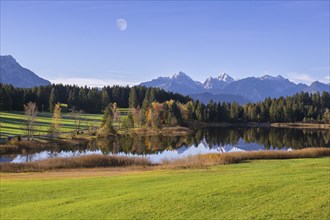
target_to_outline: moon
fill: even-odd
[[[127,21],[125,20],[126,19],[121,18],[117,19],[116,23],[119,30],[121,31],[125,31],[127,28]]]

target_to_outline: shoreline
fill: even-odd
[[[223,128],[230,127],[256,127],[271,128],[269,127],[278,128],[290,128],[311,129],[330,129],[330,124],[326,124],[306,123],[279,123],[259,122],[249,122],[231,123],[227,122],[213,123],[198,122],[191,125],[191,127],[195,129],[202,128],[214,128],[219,127]]]
[[[175,126],[177,127],[171,127],[153,128],[134,128],[128,131],[128,134],[141,135],[147,136],[150,135],[154,135],[173,136],[185,136],[193,133],[193,131],[191,128],[187,127],[179,126]]]
[[[330,129],[330,124],[324,124],[306,123],[271,123],[271,127],[280,128],[293,128],[310,129]]]

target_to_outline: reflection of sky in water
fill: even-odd
[[[114,155],[125,156],[145,157],[149,158],[152,163],[158,163],[163,161],[161,160],[170,160],[177,159],[200,154],[215,153],[221,153],[242,151],[263,150],[264,146],[253,143],[247,144],[240,140],[237,145],[227,145],[221,146],[217,145],[209,146],[204,140],[197,146],[184,146],[177,149],[171,150],[166,150],[153,154],[140,155],[128,153],[121,152]],[[30,161],[34,161],[58,157],[74,157],[86,155],[97,154],[102,154],[101,150],[90,151],[89,149],[85,151],[65,151],[57,152],[43,151],[38,153],[27,155],[18,155],[10,162],[16,163],[20,163]],[[110,156],[115,154],[109,153]]]
[[[38,153],[27,155],[18,155],[10,162],[18,163],[30,161],[33,161],[46,159],[60,157],[64,158],[65,157],[74,157],[86,155],[95,154],[101,154],[103,153],[99,150],[97,151],[86,151],[82,152],[76,151],[64,151],[58,152],[42,151]]]

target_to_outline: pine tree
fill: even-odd
[[[173,115],[180,126],[181,125],[183,124],[183,120],[181,112],[179,108],[178,107],[177,103],[175,102],[173,102],[172,107],[172,111]]]
[[[101,111],[101,98],[99,92],[97,88],[90,89],[87,95],[87,105],[85,106],[85,110],[90,113],[97,113]]]
[[[330,109],[330,95],[329,93],[324,91],[322,94],[321,99],[321,101],[322,107],[326,109],[326,108],[329,109]]]
[[[150,104],[149,98],[150,96],[150,89],[149,87],[146,91],[142,104],[142,109],[145,111],[149,108]]]
[[[69,92],[67,102],[69,108],[73,108],[75,107],[75,103],[76,99],[75,89],[71,89]]]
[[[79,102],[78,106],[79,104],[78,108],[81,109],[85,110],[86,112],[87,99],[86,88],[82,88],[82,86],[79,90]]]
[[[12,98],[11,96],[6,89],[2,87],[2,84],[0,84],[0,111],[7,111],[12,109]]]
[[[233,102],[230,109],[230,119],[233,121],[237,121],[239,120],[239,116],[240,108],[237,102]]]
[[[49,99],[49,108],[50,112],[53,112],[54,109],[57,102],[58,104],[59,100],[59,95],[57,90],[56,87],[53,87],[51,90],[51,91]]]
[[[139,114],[139,126],[141,127],[145,125],[146,121],[146,111],[144,109],[140,109]]]
[[[102,109],[106,108],[110,102],[110,97],[107,90],[107,87],[103,87],[102,90],[101,95]]]
[[[130,108],[134,108],[138,107],[139,103],[138,102],[138,97],[136,87],[132,87],[130,90],[129,97],[129,106]]]
[[[111,134],[115,134],[116,132],[113,126],[113,122],[112,117],[108,117],[105,123],[101,128],[101,130],[100,134],[103,135],[107,136],[107,135]]]
[[[111,103],[104,109],[103,113],[104,111],[103,117],[101,123],[101,127],[104,126],[107,121],[108,117],[113,118],[112,105],[112,103]]]
[[[126,123],[126,126],[129,128],[134,128],[134,123],[132,111],[129,111],[127,115],[126,121],[127,119]]]
[[[204,114],[205,106],[201,103],[199,103],[196,109],[196,117],[198,121],[204,121]]]

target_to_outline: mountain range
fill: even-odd
[[[16,87],[25,88],[32,88],[30,87],[49,85],[50,83],[49,81],[42,78],[38,76],[33,72],[21,66],[12,56],[8,55],[4,56],[0,56],[0,83],[7,84],[11,84]]]
[[[282,96],[289,96],[303,91],[313,93],[317,92],[330,91],[330,85],[329,85],[316,81],[309,86],[305,84],[296,84],[281,76],[282,75],[274,76],[267,75],[260,77],[248,77],[243,79],[235,80],[227,73],[220,74],[217,78],[209,77],[202,83],[194,80],[186,74],[182,72],[180,72],[170,77],[161,77],[139,84],[148,87],[158,87],[168,91],[175,92],[186,95],[188,95],[205,103],[209,102],[212,98],[213,101],[222,101],[231,102],[235,101],[241,104],[244,104],[250,101],[254,102],[261,101],[268,97],[274,98]]]
[[[246,77],[248,78],[233,80],[235,79],[225,72],[216,77],[209,77],[203,82],[196,81],[186,74],[182,72],[178,72],[171,77],[159,77],[150,81],[141,83],[140,85],[148,87],[157,87],[169,91],[179,93],[184,95],[188,95],[194,99],[199,100],[204,103],[207,103],[211,100],[219,102],[233,102],[235,101],[241,104],[252,102],[262,101],[267,97],[275,98],[276,97],[292,95],[299,92],[307,92],[312,93],[325,91],[330,92],[330,84],[326,84],[316,81],[309,86],[305,84],[296,84],[279,75],[274,77],[267,75],[260,77]],[[0,83],[7,84],[11,84],[16,87],[25,88],[30,88],[36,86],[50,85],[50,82],[38,76],[33,72],[23,67],[10,55],[0,56]]]

